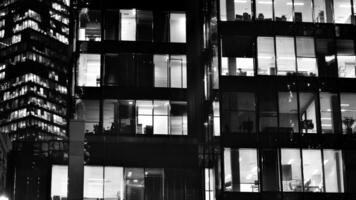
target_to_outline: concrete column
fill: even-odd
[[[83,120],[71,120],[69,127],[69,156],[68,179],[68,200],[83,200],[83,187],[84,165],[84,134],[85,128],[84,124],[85,124]]]

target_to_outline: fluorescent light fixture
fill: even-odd
[[[304,3],[302,2],[294,2],[294,6],[304,6]],[[288,5],[290,6],[293,5],[291,2],[289,2],[285,4]]]
[[[261,4],[272,4],[272,1],[259,1],[256,3]]]
[[[349,107],[351,105],[349,104],[339,104],[343,107]]]
[[[351,4],[341,4],[340,3],[339,8],[351,8]]]
[[[235,3],[247,3],[247,0],[234,0]]]

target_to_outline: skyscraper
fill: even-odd
[[[9,135],[13,143],[13,149],[11,161],[11,166],[9,175],[13,177],[13,199],[44,199],[40,191],[47,173],[46,168],[40,167],[40,160],[63,148],[63,143],[67,138],[67,106],[68,94],[67,89],[69,81],[68,73],[70,69],[69,32],[69,17],[70,13],[69,1],[48,1],[26,0],[2,0],[0,4],[0,83],[1,90],[0,96],[0,133]]]

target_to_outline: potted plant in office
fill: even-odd
[[[346,134],[352,134],[352,127],[355,121],[352,117],[344,117],[344,120],[342,120],[343,123],[346,127]]]

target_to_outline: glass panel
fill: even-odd
[[[185,14],[181,13],[171,13],[170,16],[170,42],[186,43],[186,18]]]
[[[123,168],[121,167],[105,167],[104,170],[104,200],[123,200],[124,198],[124,181]]]
[[[105,12],[104,19],[104,39],[107,40],[117,40],[119,39],[120,27],[120,12],[118,11],[112,10],[108,10]]]
[[[337,57],[338,65],[339,77],[350,78],[356,78],[356,59],[354,49],[354,44],[352,40],[337,40]]]
[[[314,44],[314,39],[310,37],[296,37],[297,53],[297,59],[298,75],[307,76],[316,76],[318,75],[318,71],[316,61],[315,51]]]
[[[259,97],[260,101],[259,102],[259,109],[260,115],[259,113],[260,119],[259,118],[260,131],[262,132],[266,132],[273,133],[278,131],[277,126],[278,128],[277,109],[277,99],[274,91],[270,91],[266,92],[260,92]]]
[[[186,88],[186,56],[176,55],[170,57],[170,64],[169,62],[170,68],[170,86],[173,88]]]
[[[235,18],[237,20],[243,20],[248,21],[252,19],[252,4],[251,0],[226,0],[228,1],[232,1],[234,2]]]
[[[153,133],[156,134],[168,134],[168,118],[169,102],[167,101],[154,101],[154,126]]]
[[[320,94],[320,105],[321,121],[321,125],[322,133],[329,133],[331,134],[337,132],[341,129],[341,123],[340,118],[341,120],[340,112],[340,108],[337,94],[322,92]]]
[[[314,22],[323,23],[333,23],[333,5],[332,0],[314,0]]]
[[[215,178],[214,169],[205,168],[204,172],[205,178],[205,200],[215,200]]]
[[[136,77],[136,84],[134,84],[138,87],[152,87],[154,83],[154,73],[153,56],[150,54],[140,54],[136,53],[134,59],[135,57]],[[131,66],[130,66],[131,68],[133,67]]]
[[[280,175],[279,171],[279,167],[278,150],[276,149],[263,149],[261,152],[261,157],[262,162],[261,163],[262,173],[262,178],[263,182],[262,189],[264,191],[279,191],[280,179],[279,180]]]
[[[312,93],[300,93],[299,96],[299,102],[300,110],[299,110],[301,122],[301,128],[303,133],[315,133],[317,132],[316,113],[316,95]]]
[[[100,11],[96,11],[90,10],[87,8],[82,8],[79,14],[79,28],[78,37],[80,41],[101,41],[101,13]]]
[[[336,55],[335,57],[336,52],[335,41],[331,39],[317,39],[316,42],[316,47],[317,61],[319,68],[319,72],[320,76],[325,77],[337,77],[338,71],[336,64]]]
[[[293,7],[292,0],[275,0],[274,2],[275,16],[275,20],[278,21],[293,21],[293,17],[292,12]]]
[[[142,168],[125,168],[125,194],[126,200],[144,200],[144,192],[145,186],[144,173],[144,169]]]
[[[295,64],[295,53],[294,38],[290,37],[276,37],[276,43],[277,63],[278,75],[281,75],[294,74],[296,70]]]
[[[67,177],[68,171],[68,166],[53,165],[52,167],[51,186],[51,198],[54,199],[63,199],[67,198],[68,176]]]
[[[133,100],[120,100],[119,103],[119,111],[118,115],[119,121],[119,132],[122,134],[135,134],[135,115],[136,117],[135,110],[135,104]]]
[[[116,117],[118,116],[117,111],[118,113],[118,101],[116,100],[104,100],[103,105],[103,128],[105,133],[113,133],[119,130],[115,130],[115,127],[118,127],[118,120]]]
[[[333,150],[325,149],[324,151],[323,149],[324,155],[324,160],[325,180],[325,184],[326,192],[340,192],[338,193],[344,192],[344,186],[343,169],[343,165],[342,152],[339,150]]]
[[[134,41],[136,40],[136,10],[134,9],[130,9],[132,10],[120,10],[121,18],[121,40]]]
[[[213,120],[214,132],[214,136],[220,136],[220,108],[219,101],[214,101],[213,104]]]
[[[256,0],[256,19],[259,20],[268,20],[272,21],[273,15],[273,13],[272,8],[273,10],[272,0]]]
[[[163,200],[164,190],[164,173],[163,169],[145,169],[145,186],[144,190],[145,194],[145,200]]]
[[[224,148],[224,156],[225,178],[225,191],[250,192],[259,192],[258,166],[257,163],[257,153],[256,149],[236,149]]]
[[[79,61],[79,65],[77,81],[78,81],[78,86],[95,87],[101,86],[100,85],[100,66],[101,64],[100,59],[100,55],[98,54],[80,54]]]
[[[153,39],[153,18],[152,11],[146,11],[138,10],[137,13],[137,41],[152,41]]]
[[[338,0],[334,1],[334,11],[335,23],[348,24],[352,23],[351,22],[351,16],[352,18],[351,11],[351,1],[349,0]]]
[[[103,197],[103,180],[104,176],[103,171],[103,167],[91,166],[84,166],[84,190],[83,194],[84,196],[83,200],[90,199],[102,199]]]
[[[282,173],[282,177],[283,191],[288,192],[302,192],[302,182],[301,163],[300,150],[298,149],[281,149],[281,155]]]
[[[310,0],[294,0],[294,14],[295,22],[312,22],[312,1]]]
[[[168,87],[168,62],[169,58],[168,55],[154,55],[154,60],[155,82],[154,86],[157,87]]]
[[[278,96],[279,102],[279,130],[280,132],[293,133],[298,133],[299,131],[298,107],[297,100],[297,93],[295,92],[279,92],[279,98]]]
[[[274,38],[272,37],[259,37],[257,38],[258,56],[258,74],[261,75],[276,75],[275,59],[274,54],[275,56]]]
[[[323,174],[322,170],[321,151],[319,150],[307,150],[303,149],[302,151],[303,159],[303,164],[304,184],[304,192],[323,192]]]
[[[136,101],[136,109],[138,114],[137,116],[136,133],[139,134],[153,134],[153,129],[152,124],[153,126],[152,120],[153,116],[153,108],[152,101]]]
[[[237,93],[224,93],[223,96],[222,110],[223,110],[222,120],[223,126],[223,131],[227,133],[237,132],[244,133],[250,133],[256,131],[256,124],[255,101],[255,95],[252,93],[248,93],[241,92]]]
[[[170,117],[170,134],[175,135],[187,135],[187,126],[186,128],[187,122],[187,103],[185,102],[171,102]]]
[[[340,96],[341,102],[340,107],[341,105],[341,112],[343,127],[343,133],[346,134],[351,134],[355,132],[356,124],[354,123],[356,118],[356,94],[345,93],[341,93]]]
[[[97,100],[83,100],[79,105],[77,109],[77,114],[80,115],[79,119],[83,119],[85,122],[85,133],[88,134],[97,134],[100,132],[99,123],[99,101]]]

